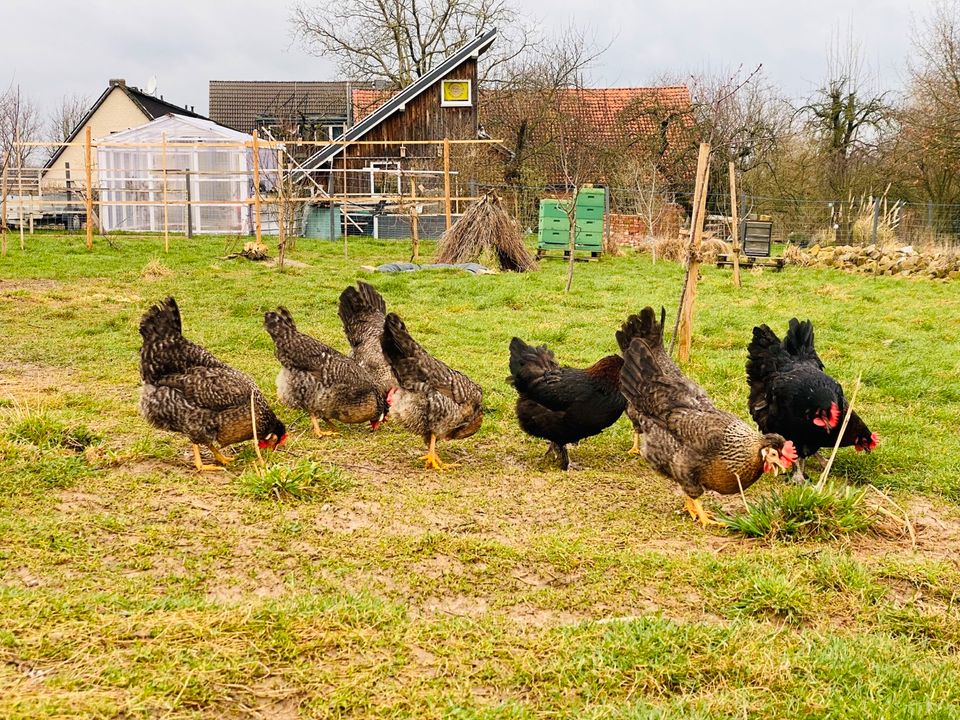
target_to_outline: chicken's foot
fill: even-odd
[[[641,433],[634,431],[633,445],[626,453],[633,455],[638,455],[641,453],[640,446],[640,441]]]
[[[222,466],[205,464],[202,461],[200,450],[200,446],[194,443],[192,446],[194,457],[194,461],[196,469],[201,472],[206,471],[222,471],[226,469]]]
[[[430,469],[439,470],[445,470],[459,465],[456,463],[444,463],[439,457],[436,451],[436,436],[431,434],[428,453],[420,458],[425,461],[425,466]]]
[[[325,419],[324,421],[329,429],[325,430],[322,430],[319,424],[318,420],[315,416],[311,416],[311,421],[314,435],[317,437],[327,437],[339,435],[339,431],[333,423]]]
[[[805,484],[807,481],[805,474],[805,458],[799,458],[794,465],[794,471],[791,478],[794,483],[801,485]]]
[[[235,459],[222,453],[220,449],[210,444],[208,447],[217,462],[223,465],[229,465]]]
[[[695,499],[687,497],[685,503],[685,509],[694,519],[700,522],[703,527],[707,527],[711,525],[718,526],[723,526],[723,524],[714,518],[703,508],[700,498]]]

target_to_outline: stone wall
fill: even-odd
[[[896,276],[914,276],[935,279],[960,279],[960,254],[943,251],[918,252],[911,246],[894,249],[879,247],[875,245],[859,246],[842,245],[836,246],[823,246],[815,245],[805,250],[797,250],[791,253],[790,261],[803,265],[835,268],[866,274]]]

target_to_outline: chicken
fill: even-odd
[[[345,334],[351,346],[353,359],[372,376],[380,392],[385,394],[392,388],[397,386],[397,379],[381,345],[386,314],[386,306],[383,298],[374,287],[360,280],[356,288],[349,286],[340,295],[338,313],[344,328]]]
[[[254,438],[251,420],[251,396],[256,420],[256,433],[259,446],[276,448],[286,441],[286,428],[276,416],[252,378],[228,366],[206,350],[183,337],[180,313],[175,298],[169,297],[147,311],[142,318],[139,330],[143,339],[140,368],[142,387],[139,409],[146,420],[155,427],[187,435],[193,445],[194,462],[198,471],[224,469],[220,466],[202,464],[199,445],[208,446],[217,462],[226,465],[233,459],[221,453],[221,448]]]
[[[622,353],[626,353],[632,339],[640,333],[641,321],[639,315],[632,315],[616,334],[617,341]],[[640,439],[643,433],[643,418],[633,403],[626,400],[626,413],[634,428],[633,446],[628,450],[628,454],[640,454]],[[709,402],[705,392],[697,385],[682,375],[676,365],[671,366],[675,370],[677,382],[685,383],[690,397]],[[664,328],[665,318],[665,309],[661,308],[660,327]]]
[[[814,347],[814,333],[811,321],[801,322],[794,318],[789,321],[788,330],[782,342],[766,324],[753,328],[753,337],[748,347],[747,378],[750,386],[749,405],[750,413],[761,431],[778,433],[795,443],[799,459],[794,470],[794,481],[804,482],[804,461],[824,447],[832,447],[836,442],[842,419],[848,408],[841,385],[823,371],[824,366]],[[858,451],[872,451],[879,440],[854,412],[851,416],[841,445],[854,445]]]
[[[625,353],[620,383],[623,393],[636,409],[643,435],[642,454],[651,467],[679,483],[687,496],[685,509],[705,526],[718,523],[703,509],[700,497],[706,489],[727,495],[750,487],[763,473],[787,470],[796,458],[796,451],[791,442],[777,434],[760,434],[736,416],[715,408],[701,388],[683,375],[663,348],[663,322],[657,322],[653,309],[648,307],[627,323],[636,323],[635,334]]]
[[[521,429],[528,434],[549,441],[547,455],[555,456],[561,469],[567,470],[570,465],[567,445],[597,434],[617,421],[623,412],[626,402],[619,389],[619,374],[624,361],[618,354],[604,357],[588,368],[580,369],[558,365],[553,354],[546,346],[533,347],[514,336],[510,344],[510,383],[517,389],[516,413]]]
[[[274,341],[276,355],[282,366],[277,378],[277,388],[280,399],[285,405],[309,412],[315,436],[336,435],[336,428],[331,421],[336,420],[347,424],[367,422],[376,430],[385,417],[387,408],[384,395],[378,389],[371,375],[354,360],[298,330],[290,313],[285,307],[279,307],[276,312],[265,312],[264,326]],[[317,420],[322,419],[329,429],[322,431]]]
[[[407,429],[422,436],[428,447],[428,453],[422,457],[428,468],[441,470],[455,466],[441,461],[436,450],[437,440],[461,439],[471,436],[480,428],[483,419],[481,387],[464,374],[453,369],[433,357],[410,336],[402,320],[394,312],[386,315],[382,340],[382,348],[397,379],[397,385],[389,390],[386,398],[391,414]]]

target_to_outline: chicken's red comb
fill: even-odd
[[[795,446],[792,441],[786,440],[780,453],[781,458],[787,461],[788,465],[792,465],[798,458],[798,454]]]

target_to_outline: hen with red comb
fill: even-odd
[[[750,386],[749,407],[751,415],[761,431],[778,433],[795,443],[798,456],[793,479],[803,483],[805,459],[825,447],[832,447],[835,443],[848,405],[840,384],[824,372],[824,365],[815,349],[813,323],[792,318],[782,341],[767,325],[754,327],[752,340],[748,346],[747,377]],[[859,450],[871,451],[876,445],[877,438],[854,412],[844,433],[841,446],[853,445]]]

